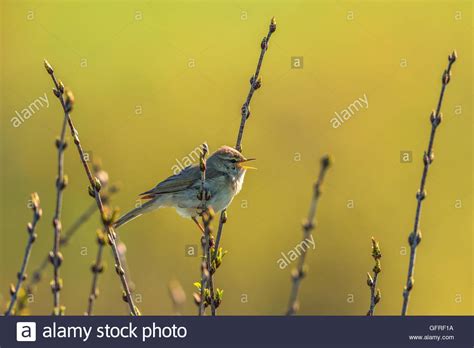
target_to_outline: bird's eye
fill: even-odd
[[[234,158],[230,160],[232,163],[236,163],[237,161],[238,160]]]

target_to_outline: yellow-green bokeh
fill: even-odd
[[[240,111],[259,52],[259,44],[273,15],[279,23],[262,68],[263,86],[256,93],[243,141],[245,154],[257,157],[258,171],[248,174],[243,190],[230,207],[222,244],[229,252],[214,281],[225,292],[220,314],[278,315],[285,312],[290,288],[290,267],[281,271],[276,264],[281,252],[287,252],[301,240],[301,222],[306,214],[321,154],[329,152],[337,159],[327,176],[315,230],[316,250],[307,252],[309,271],[301,290],[301,314],[365,315],[370,300],[365,275],[372,267],[370,236],[378,238],[383,252],[381,282],[382,298],[376,314],[399,315],[408,262],[404,251],[415,213],[415,196],[422,170],[422,156],[430,131],[429,113],[436,105],[448,54],[455,48],[459,56],[442,110],[445,115],[435,142],[435,160],[429,174],[421,224],[423,236],[416,263],[416,281],[409,308],[411,315],[472,314],[472,10],[470,1],[420,2],[398,1],[287,1],[2,1],[1,92],[1,171],[0,290],[5,305],[9,282],[14,281],[27,238],[24,226],[31,216],[26,204],[30,192],[38,191],[44,211],[29,268],[36,266],[52,246],[52,218],[56,164],[55,137],[59,134],[62,117],[61,110],[51,91],[52,84],[41,63],[45,57],[53,64],[59,77],[74,90],[77,104],[73,116],[85,149],[101,159],[112,180],[122,182],[122,189],[112,202],[124,211],[134,207],[137,195],[171,174],[173,165],[205,140],[213,151],[222,144],[234,145],[240,118]],[[192,223],[177,216],[172,210],[164,209],[131,222],[120,230],[121,239],[128,245],[128,264],[142,302],[138,304],[144,314],[172,314],[167,285],[172,278],[181,282],[188,296],[183,314],[197,313],[192,300],[193,282],[199,278],[199,257],[185,257],[185,245],[199,245],[199,235]],[[65,285],[60,297],[69,314],[84,313],[91,279],[90,266],[96,253],[95,232],[99,222],[97,216],[86,224],[63,252],[65,261],[60,273]],[[87,182],[72,142],[66,151],[65,170],[71,182],[64,193],[63,224],[66,229],[90,203]],[[106,252],[108,269],[101,277],[96,314],[126,314],[111,256]],[[369,105],[337,129],[331,128],[330,118],[366,93]],[[50,314],[52,305],[49,268],[31,307],[34,314]],[[10,118],[46,92],[50,108],[43,108],[16,129]],[[400,164],[400,151],[412,151],[413,163]],[[291,57],[303,57],[303,69],[291,69]]]

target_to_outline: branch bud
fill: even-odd
[[[331,156],[327,154],[321,158],[321,166],[326,169],[330,167],[332,165],[333,161],[332,157]]]
[[[276,21],[275,17],[272,17],[270,25],[270,32],[272,33],[276,31]]]
[[[367,272],[367,285],[370,287],[374,286],[373,285],[373,279],[371,275],[369,275],[371,274]]]
[[[94,187],[97,192],[101,192],[100,191],[102,187],[100,180],[96,177],[94,179]]]
[[[253,85],[254,90],[256,90],[260,88],[262,84],[262,77],[261,79],[260,75]]]
[[[420,201],[424,200],[426,198],[427,194],[426,190],[420,191],[419,189],[416,194],[416,199]]]
[[[454,63],[455,62],[457,58],[457,54],[456,50],[452,50],[454,51],[451,53],[452,54],[448,56],[448,60],[452,63]]]
[[[58,89],[61,94],[64,93],[65,87],[62,81],[60,79],[58,82],[58,87],[59,87]]]
[[[35,192],[31,194],[31,200],[34,207],[35,208],[37,209],[39,207],[40,201],[39,195]]]
[[[442,83],[445,85],[449,83],[451,75],[449,71],[447,70],[445,70],[442,77]]]
[[[225,209],[221,214],[221,218],[220,221],[223,225],[224,224],[227,222],[227,213]]]
[[[374,237],[371,238],[372,242],[372,255],[375,260],[377,260],[381,258],[382,256],[380,248],[378,243],[375,239]]]
[[[66,89],[65,92],[65,106],[66,112],[71,112],[73,108],[75,100],[74,96],[71,90],[70,89]]]
[[[377,274],[381,272],[381,264],[379,259],[376,259],[376,263],[373,269],[373,271],[376,275]]]
[[[375,296],[374,301],[375,304],[379,303],[381,299],[381,293],[380,289],[377,289],[376,292]]]
[[[52,67],[49,62],[45,59],[44,62],[44,66],[48,74],[52,75],[54,72],[54,71]]]

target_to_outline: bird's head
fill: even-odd
[[[245,164],[250,161],[255,160],[255,158],[247,158],[243,156],[240,152],[233,148],[228,146],[222,146],[215,152],[210,156],[207,162],[208,166],[211,166],[215,169],[233,176],[237,176],[243,173],[248,169],[256,169]]]

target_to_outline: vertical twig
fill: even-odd
[[[305,241],[310,235],[315,226],[315,218],[318,204],[321,193],[321,187],[323,184],[326,173],[331,164],[331,158],[327,155],[322,157],[320,171],[316,182],[313,187],[313,194],[307,218],[302,226],[303,232],[303,236],[302,240]],[[287,315],[292,315],[296,313],[298,309],[298,294],[302,279],[305,275],[304,266],[305,265],[306,249],[304,248],[298,260],[297,268],[292,271],[292,286],[287,313]]]
[[[98,248],[96,258],[94,263],[91,267],[91,271],[93,275],[92,279],[92,283],[90,293],[88,299],[88,306],[87,310],[85,314],[90,316],[92,315],[94,303],[98,296],[99,296],[98,281],[99,274],[104,271],[104,266],[102,263],[102,258],[104,245],[107,243],[107,237],[105,233],[100,229],[97,232],[97,240]]]
[[[250,104],[255,91],[262,86],[262,80],[260,76],[260,72],[265,54],[267,52],[270,39],[272,35],[277,29],[275,17],[272,17],[267,35],[262,40],[260,46],[261,50],[255,73],[250,79],[250,88],[246,99],[241,109],[241,120],[238,132],[235,148],[240,152],[242,152],[242,139],[247,119],[250,117]],[[217,236],[213,258],[214,261],[218,252],[224,225],[227,221],[227,214],[226,209],[221,211]]]
[[[53,248],[49,256],[49,259],[53,266],[53,279],[51,283],[51,287],[53,295],[53,315],[60,315],[64,314],[65,307],[60,306],[60,293],[63,283],[61,278],[59,269],[63,260],[63,256],[59,250],[60,248],[60,243],[62,226],[61,221],[61,213],[63,197],[63,191],[67,185],[68,180],[66,175],[64,175],[64,152],[67,146],[65,138],[67,127],[68,112],[64,109],[64,116],[60,134],[60,137],[56,139],[57,155],[57,167],[56,190],[56,205],[53,220],[54,233],[53,244]],[[57,80],[52,73],[51,75],[55,83],[55,87],[53,91],[57,98],[62,98],[64,91],[64,86],[62,82]],[[50,72],[50,66],[45,61],[45,67],[49,74]]]
[[[203,302],[205,289],[204,286],[209,290],[211,310],[212,317],[216,315],[216,308],[214,296],[214,292],[213,275],[211,269],[212,265],[211,258],[211,247],[212,229],[210,225],[214,215],[214,213],[208,209],[207,202],[210,198],[210,192],[205,188],[206,172],[206,156],[208,152],[208,147],[206,143],[203,143],[200,159],[201,187],[199,194],[199,199],[201,199],[201,210],[204,211],[202,218],[204,229],[204,234],[201,240],[203,247],[203,263],[201,266],[202,271],[201,282],[201,300],[199,308],[199,315],[204,315],[206,301]]]
[[[257,89],[261,87],[262,81],[260,76],[260,72],[264,57],[265,54],[268,49],[268,45],[272,34],[276,31],[276,21],[275,17],[273,17],[269,26],[269,30],[267,34],[263,39],[261,43],[261,50],[255,73],[250,79],[250,89],[246,99],[241,109],[241,121],[238,134],[235,148],[240,152],[242,152],[242,139],[246,122],[250,115],[250,103],[252,99],[254,93]]]
[[[206,168],[207,170],[206,161],[206,157],[208,153],[208,147],[207,143],[203,143],[201,147],[200,162],[201,185],[198,194],[198,198],[201,202],[200,211],[201,209],[201,215],[207,208],[207,202],[210,198],[210,194],[208,190],[207,190],[205,186],[206,176]]]
[[[125,271],[125,275],[131,292],[132,294],[135,290],[135,284],[131,278],[130,269],[128,265],[126,254],[127,250],[126,244],[118,238],[117,241],[117,248],[121,262]]]
[[[226,210],[223,210],[220,216],[218,230],[215,245],[214,252],[212,258],[213,262],[215,260],[218,252],[224,224],[227,222],[227,214]]]
[[[381,271],[381,265],[380,260],[382,256],[380,248],[378,242],[372,236],[372,256],[375,262],[373,269],[373,277],[367,272],[367,284],[369,287],[371,292],[370,303],[369,312],[368,310],[367,316],[374,316],[375,306],[381,301],[381,291],[377,286],[378,276]]]
[[[98,248],[95,261],[91,267],[92,279],[91,289],[88,298],[88,306],[85,315],[92,315],[94,305],[99,295],[99,291],[98,284],[99,274],[105,270],[105,267],[102,263],[104,245],[107,243],[107,234],[101,229],[97,229],[97,239]],[[99,181],[101,185],[103,194],[101,195],[105,210],[110,210],[109,201],[109,176],[107,172],[103,170],[100,161],[95,161],[93,165],[93,173]],[[111,214],[114,215],[118,214],[118,210],[114,210]],[[119,245],[117,250],[120,250]]]
[[[132,296],[135,291],[135,284],[131,278],[131,274],[126,255],[127,249],[126,244],[117,237],[117,250],[119,254],[119,258],[125,271],[125,274],[126,280],[129,286],[130,292]]]
[[[451,55],[448,56],[448,65],[442,76],[442,85],[439,98],[437,105],[436,110],[432,112],[430,116],[431,125],[431,131],[427,150],[424,152],[423,159],[424,166],[419,189],[417,192],[416,197],[417,203],[413,230],[410,234],[408,240],[410,247],[410,255],[407,278],[406,285],[403,291],[403,302],[401,314],[404,317],[407,313],[410,294],[414,284],[414,275],[416,255],[416,250],[421,241],[420,220],[422,206],[422,202],[426,197],[427,194],[425,188],[429,168],[434,159],[433,147],[436,131],[442,120],[441,107],[447,85],[449,83],[451,76],[451,68],[457,58],[457,54],[454,50]]]
[[[213,299],[210,293],[214,290],[209,287],[210,277],[210,272],[208,266],[208,260],[210,245],[210,236],[212,232],[211,221],[213,220],[214,214],[212,208],[209,208],[201,214],[204,228],[204,234],[201,238],[202,253],[201,272],[200,293],[199,310],[198,315],[202,317],[205,313],[205,308],[210,302],[212,307]]]
[[[200,213],[202,219],[204,230],[204,234],[201,238],[201,242],[203,253],[201,264],[201,279],[199,308],[198,313],[200,316],[204,315],[205,311],[206,300],[205,291],[208,285],[210,277],[210,270],[208,257],[210,246],[209,248],[210,236],[210,225],[213,215],[207,206],[207,202],[210,198],[210,194],[205,186],[206,182],[206,158],[208,151],[208,147],[205,142],[202,146],[200,157],[200,165],[201,183],[200,190],[198,194],[198,199],[201,200]]]
[[[127,281],[125,274],[125,270],[123,269],[117,248],[117,236],[112,224],[111,217],[106,215],[102,200],[100,193],[101,187],[100,181],[95,177],[93,176],[88,164],[85,159],[85,155],[76,129],[70,116],[74,102],[74,98],[71,91],[67,90],[65,92],[65,99],[61,93],[57,96],[61,104],[66,115],[67,121],[77,149],[79,154],[80,159],[89,182],[89,193],[95,200],[100,213],[103,226],[107,234],[108,240],[113,252],[115,263],[115,268],[121,282],[124,293],[123,297],[128,305],[132,315],[139,315],[140,313],[138,309],[134,304]],[[45,62],[46,70],[50,75],[58,91],[58,83],[55,77],[53,69],[46,60]]]
[[[214,271],[212,267],[211,254],[211,248],[210,243],[212,230],[210,226],[207,230],[207,232],[205,228],[205,234],[207,234],[206,240],[207,244],[206,257],[206,267],[209,273],[208,280],[208,286],[210,297],[211,313],[212,317],[216,315],[216,305],[215,300],[214,285],[213,274],[215,270],[214,268]]]
[[[42,215],[42,210],[40,207],[40,201],[39,197],[37,193],[32,193],[31,198],[33,217],[32,222],[27,224],[27,230],[29,237],[20,271],[17,275],[17,281],[16,286],[11,285],[10,290],[11,297],[10,302],[8,308],[5,313],[6,317],[14,313],[14,309],[18,297],[18,293],[21,287],[22,283],[27,277],[26,271],[28,263],[31,253],[32,247],[37,237],[35,230],[36,226]]]

